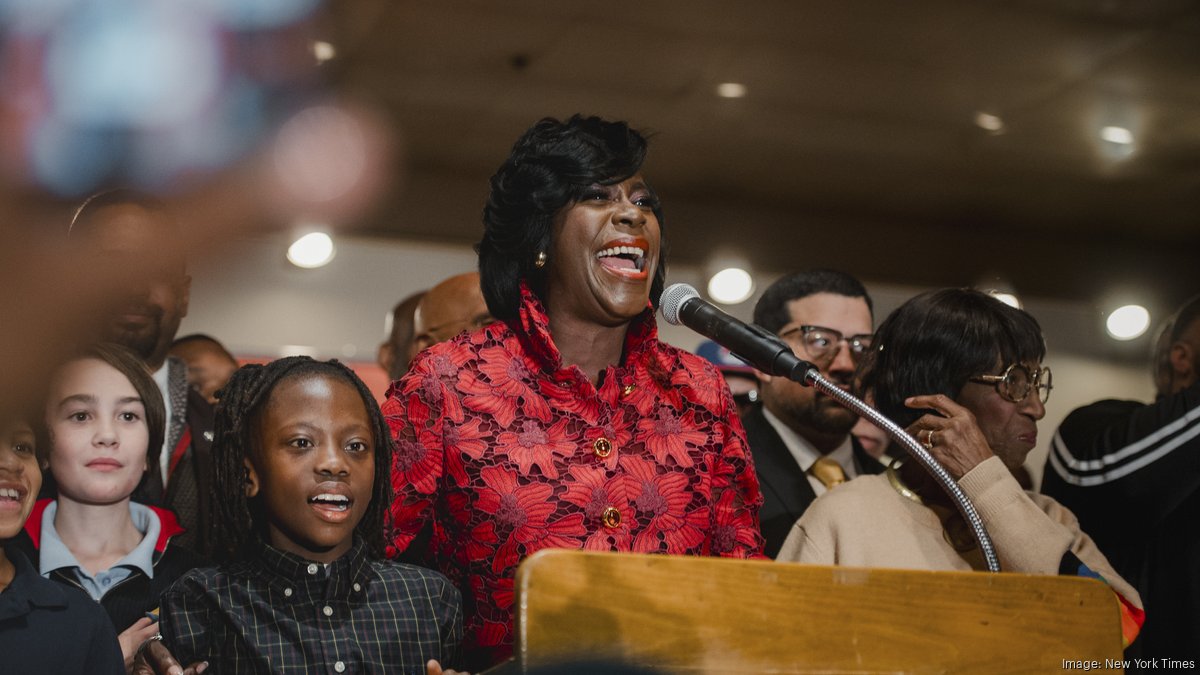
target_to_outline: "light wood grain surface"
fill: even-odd
[[[517,661],[522,667],[587,656],[616,658],[672,673],[998,673],[1063,672],[1065,660],[1098,661],[1102,672],[1105,660],[1122,658],[1117,600],[1103,583],[1079,578],[959,572],[929,572],[813,566],[757,561],[545,550],[524,561],[516,579]]]

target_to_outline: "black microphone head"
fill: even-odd
[[[660,298],[660,309],[665,320],[672,325],[683,325],[679,312],[683,305],[691,299],[700,297],[698,292],[691,286],[685,283],[677,283],[665,288]]]

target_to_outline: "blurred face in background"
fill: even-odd
[[[388,339],[380,345],[377,351],[377,363],[387,373],[390,380],[394,381],[400,379],[408,370],[409,363],[416,352],[415,345],[415,315],[421,300],[426,292],[422,291],[407,298],[396,305],[388,317],[387,325]]]
[[[117,204],[102,207],[87,217],[85,222],[76,225],[82,230],[72,238],[80,239],[92,264],[130,272],[122,293],[113,298],[100,329],[100,338],[127,346],[142,358],[152,370],[157,370],[164,361],[181,321],[187,313],[191,280],[185,271],[185,261],[173,236],[174,229],[167,213],[144,208],[135,204]]]
[[[231,359],[221,345],[205,340],[187,341],[171,348],[169,354],[183,360],[187,367],[186,375],[188,383],[213,405],[217,403],[216,392],[225,386],[239,366],[236,360]]]
[[[450,339],[466,330],[474,330],[493,322],[483,296],[478,272],[470,272],[449,278],[430,289],[420,301],[414,319],[414,354],[433,345]]]

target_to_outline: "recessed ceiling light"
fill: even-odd
[[[974,121],[977,126],[991,133],[996,134],[1002,133],[1005,129],[1005,125],[1002,119],[996,115],[984,112],[976,112]]]
[[[725,304],[734,304],[739,303],[747,299],[753,291],[753,280],[748,272],[740,268],[727,268],[716,273],[710,280],[708,286],[708,294],[716,301]]]
[[[1125,305],[1113,311],[1108,317],[1106,323],[1106,329],[1111,337],[1123,341],[1135,339],[1145,333],[1150,323],[1150,315],[1147,309],[1139,305]]]
[[[287,258],[293,264],[299,267],[307,269],[317,268],[325,265],[334,257],[335,249],[331,236],[323,232],[311,232],[302,236],[292,243],[287,252]]]
[[[1014,308],[1021,309],[1022,307],[1020,300],[1015,294],[1006,292],[993,290],[989,291],[989,295],[1006,304]]]
[[[1111,143],[1123,145],[1128,145],[1134,143],[1134,138],[1132,132],[1127,128],[1115,126],[1108,126],[1101,129],[1100,134],[1101,138],[1106,141]]]
[[[280,358],[292,356],[307,356],[314,357],[318,354],[315,347],[307,345],[283,345],[278,349]]]
[[[332,43],[318,40],[313,42],[312,47],[313,54],[319,64],[332,59],[336,56],[336,49]]]
[[[723,98],[740,98],[745,96],[747,92],[746,86],[740,83],[732,82],[717,84],[716,91],[717,95]]]

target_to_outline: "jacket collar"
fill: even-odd
[[[164,552],[171,537],[186,532],[186,528],[182,527],[174,513],[169,510],[149,505],[144,505],[152,511],[158,517],[160,525],[159,535],[155,545],[155,551],[159,554]],[[32,542],[35,549],[39,549],[41,543],[42,517],[46,509],[54,500],[49,498],[45,498],[37,501],[24,527]]]
[[[550,333],[548,316],[540,298],[522,280],[521,285],[521,299],[517,320],[509,324],[526,350],[544,370],[552,372],[562,369],[562,357]],[[653,306],[648,302],[645,310],[631,321],[627,329],[621,366],[641,362],[651,350],[652,345],[657,341],[657,329]]]

